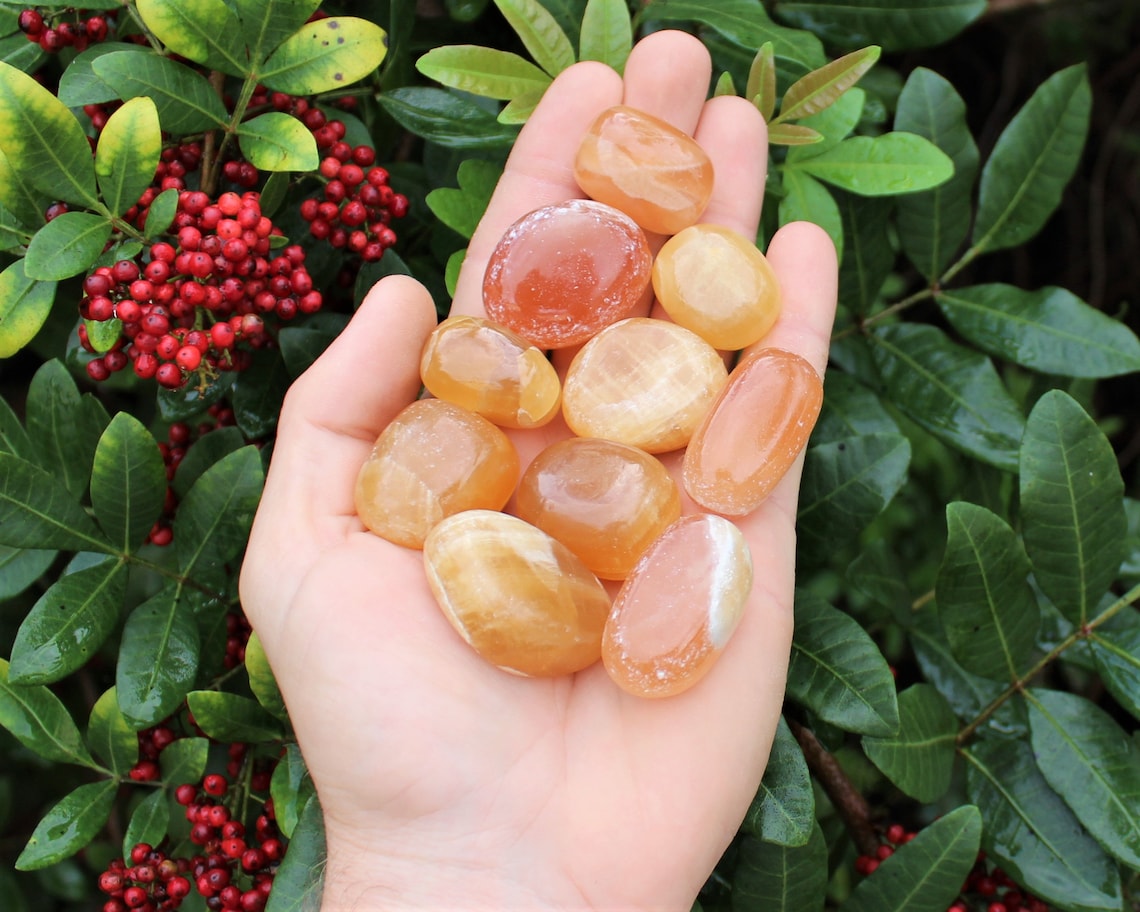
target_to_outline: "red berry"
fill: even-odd
[[[375,160],[375,150],[369,146],[361,145],[353,148],[351,157],[354,164],[363,168],[367,168],[373,164]]]
[[[104,892],[109,894],[113,894],[123,889],[125,883],[123,875],[120,872],[108,870],[101,874],[99,878],[99,889]]]
[[[132,886],[127,888],[123,892],[123,902],[130,908],[139,908],[148,902],[148,893],[144,888],[137,886]]]
[[[36,9],[24,9],[19,13],[18,20],[18,26],[21,31],[28,35],[34,35],[38,36],[44,27],[44,21],[42,16]]]
[[[172,389],[180,387],[183,383],[182,372],[180,368],[174,363],[167,362],[160,365],[156,370],[155,379],[161,386]]]
[[[191,890],[191,883],[187,877],[180,875],[174,875],[166,883],[166,891],[169,898],[176,900],[181,900],[186,898],[189,894]]]
[[[201,363],[202,359],[202,353],[198,348],[188,345],[184,345],[176,352],[175,361],[178,366],[186,370],[191,371],[197,370]]]
[[[226,778],[218,774],[210,774],[204,777],[202,785],[204,791],[208,794],[215,797],[221,797],[226,793],[227,787],[227,783]]]
[[[175,793],[175,797],[178,804],[185,806],[192,804],[197,796],[197,790],[195,786],[188,783],[177,786]]]

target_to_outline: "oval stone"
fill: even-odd
[[[434,526],[423,547],[428,584],[443,612],[462,638],[483,658],[502,669],[530,676],[553,676],[569,674],[594,664],[600,657],[601,637],[611,602],[605,588],[567,548],[543,532],[514,516],[476,509],[453,516]]]

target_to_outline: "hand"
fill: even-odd
[[[780,711],[791,644],[798,463],[762,507],[739,522],[753,549],[756,584],[742,622],[718,664],[698,686],[680,696],[656,701],[630,697],[611,683],[600,664],[570,677],[532,680],[506,674],[479,659],[451,628],[427,589],[421,555],[367,533],[353,511],[354,480],[380,430],[419,393],[418,353],[436,318],[425,289],[406,277],[390,277],[374,286],[345,332],[291,389],[282,412],[278,440],[241,578],[242,601],[271,661],[324,809],[329,855],[324,898],[325,910],[565,908],[686,910],[733,836],[759,784]],[[572,179],[573,151],[597,112],[623,102],[663,118],[695,136],[712,157],[718,180],[705,219],[755,236],[765,179],[766,133],[755,107],[736,97],[706,98],[712,65],[699,41],[680,32],[661,32],[638,43],[622,77],[598,63],[578,63],[557,78],[522,132],[464,264],[453,311],[481,314],[480,281],[490,251],[507,226],[533,208],[581,195]],[[784,313],[763,344],[797,351],[823,372],[836,296],[835,251],[823,231],[802,222],[784,227],[767,252],[783,286]],[[523,462],[567,430],[561,424],[513,435]]]

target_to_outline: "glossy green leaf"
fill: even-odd
[[[860,121],[865,108],[867,95],[865,91],[856,87],[848,90],[833,103],[818,113],[803,119],[799,125],[812,129],[823,137],[819,142],[790,149],[786,160],[793,163],[800,160],[816,156],[837,145],[851,134]]]
[[[136,0],[137,11],[148,29],[171,51],[187,59],[234,76],[243,76],[247,72],[248,60],[242,37],[241,25],[236,13],[224,0]]]
[[[161,751],[159,761],[164,781],[179,784],[189,782],[194,783],[200,781],[206,769],[208,760],[210,741],[205,737],[180,738]]]
[[[120,215],[137,203],[142,193],[154,180],[162,149],[162,135],[157,108],[151,98],[137,97],[129,100],[112,113],[100,134],[96,152],[96,173],[102,198],[111,212]]]
[[[1060,71],[1041,84],[1000,135],[982,170],[977,216],[971,241],[977,250],[996,250],[1020,245],[1036,234],[1059,204],[1065,186],[1077,167],[1088,131],[1091,103],[1091,91],[1085,65],[1079,64]]]
[[[90,487],[91,501],[95,516],[106,535],[125,553],[140,547],[163,508],[167,486],[164,464],[155,439],[140,421],[127,412],[118,412],[100,439],[94,458]]]
[[[750,67],[745,90],[745,97],[754,103],[766,122],[770,121],[773,115],[777,98],[777,76],[773,44],[769,40],[759,48]]]
[[[842,217],[834,197],[824,185],[806,173],[791,170],[785,172],[783,185],[786,194],[779,202],[779,217],[781,225],[796,221],[809,221],[823,228],[830,236],[840,258],[843,254],[843,236]]]
[[[0,453],[8,453],[29,461],[34,461],[35,457],[31,440],[12,407],[4,398],[0,396]]]
[[[199,438],[188,448],[171,485],[180,500],[184,498],[192,486],[203,473],[222,458],[246,445],[246,440],[240,429],[233,427],[221,427]]]
[[[449,257],[445,267],[445,282],[447,290],[449,296],[453,298],[456,292],[458,279],[462,265],[466,257],[466,247],[452,253]]]
[[[109,419],[100,403],[89,395],[81,396],[74,379],[59,360],[44,362],[36,372],[28,389],[26,411],[28,432],[35,449],[37,463],[63,480],[73,497],[80,498],[87,490],[96,447]]]
[[[530,91],[513,99],[499,112],[497,119],[499,123],[507,125],[524,124],[537,107],[545,92],[545,88]]]
[[[315,794],[307,803],[290,840],[288,853],[275,873],[274,886],[264,912],[304,912],[309,909],[319,908],[326,854],[324,818],[317,798]]]
[[[457,175],[459,188],[437,188],[427,194],[426,201],[433,214],[443,223],[469,240],[488,206],[492,194],[502,173],[502,166],[495,162],[476,159],[460,162]]]
[[[67,107],[29,75],[8,64],[0,62],[0,147],[17,177],[54,199],[85,206],[97,206],[95,170],[88,141],[77,119]]]
[[[273,772],[270,791],[274,806],[277,825],[286,837],[291,837],[304,809],[314,793],[315,789],[298,745],[290,743]]]
[[[751,834],[762,840],[786,846],[803,846],[810,840],[815,822],[815,799],[810,775],[804,755],[786,722],[780,718],[768,762],[759,790],[748,811],[744,825]]]
[[[934,803],[945,795],[950,786],[955,752],[955,740],[957,733],[957,720],[949,704],[934,686],[925,683],[912,686],[898,694],[900,724],[898,733],[890,738],[863,737],[862,745],[867,757],[904,793],[925,804]]]
[[[238,15],[241,21],[242,34],[251,60],[256,66],[288,37],[304,24],[320,5],[320,0],[244,0],[238,7]]]
[[[101,695],[92,708],[89,718],[87,732],[87,743],[93,755],[106,765],[117,775],[125,776],[138,759],[139,749],[137,733],[128,725],[119,708],[116,687],[111,687]]]
[[[214,380],[201,387],[189,384],[178,390],[159,389],[156,397],[159,415],[163,421],[172,422],[192,419],[229,394],[233,388],[235,373],[231,372],[223,372]]]
[[[900,324],[878,328],[870,334],[873,358],[882,378],[888,399],[916,423],[950,445],[990,465],[1013,472],[1018,468],[1018,451],[1024,427],[1024,419],[988,357],[952,342],[940,329],[930,325]]]
[[[431,49],[416,61],[416,68],[425,76],[451,88],[477,95],[497,99],[511,99],[535,91],[542,91],[552,79],[538,67],[516,54],[502,50],[472,45],[450,45]]]
[[[867,314],[876,311],[883,285],[890,273],[896,258],[891,239],[891,223],[892,201],[887,198],[874,198],[862,197],[836,190],[833,194],[838,208],[843,236],[842,257],[839,276],[840,302],[856,314]]]
[[[289,719],[281,694],[259,637],[255,631],[250,635],[245,652],[245,667],[249,680],[251,691],[261,706],[272,715],[284,721]]]
[[[1063,909],[1078,912],[1119,912],[1123,905],[1119,870],[1052,789],[1039,771],[1028,742],[1020,741],[979,741],[962,754],[967,762],[967,790],[971,801],[981,809],[984,821],[983,844],[990,858],[1033,894]]]
[[[126,565],[116,558],[105,558],[95,564],[62,576],[45,591],[21,623],[12,647],[10,677],[12,683],[39,684],[57,681],[77,670],[90,661],[118,623],[126,593]]]
[[[1003,359],[1043,373],[1074,377],[1103,378],[1140,371],[1140,340],[1125,324],[1086,304],[1070,291],[1057,287],[1047,287],[1032,291],[1001,283],[993,283],[941,291],[936,297],[939,307],[958,332],[983,350]]]
[[[23,549],[0,545],[0,601],[14,597],[24,591],[41,576],[53,563],[58,552],[51,550]]]
[[[575,54],[571,42],[554,17],[538,0],[494,0],[496,7],[518,35],[526,49],[542,69],[552,77],[575,63]]]
[[[965,670],[998,680],[1018,679],[1031,662],[1041,621],[1039,606],[1027,579],[1031,567],[1020,539],[1004,520],[982,507],[959,501],[946,505],[948,541],[935,588],[939,615],[952,653]]]
[[[1098,673],[1106,688],[1121,705],[1136,718],[1140,720],[1140,616],[1135,609],[1126,609],[1114,617],[1110,623],[1096,628],[1088,639]]]
[[[283,399],[289,384],[289,374],[281,357],[268,354],[256,360],[250,368],[242,372],[235,383],[231,399],[237,425],[250,440],[269,435],[276,427]],[[396,256],[390,250],[384,257],[385,265],[390,265]]]
[[[919,832],[914,839],[898,847],[893,854],[881,863],[874,876],[862,879],[840,909],[844,912],[942,912],[954,901],[976,860],[982,833],[982,816],[976,806],[965,805],[945,814]]]
[[[385,110],[400,126],[425,139],[451,149],[487,149],[508,147],[513,143],[518,131],[517,127],[499,124],[495,114],[487,111],[467,99],[444,90],[426,87],[405,87],[382,93],[378,99]]]
[[[873,137],[855,136],[847,139],[817,155],[790,162],[787,167],[801,169],[821,180],[862,196],[897,195],[927,190],[947,181],[953,175],[953,161],[928,139],[910,133],[892,132]]]
[[[47,761],[70,763],[91,767],[96,765],[86,748],[79,730],[68,711],[59,699],[47,687],[40,685],[22,686],[9,683],[9,663],[0,657],[0,725],[13,735],[21,744]]]
[[[25,262],[23,258],[14,261],[0,273],[0,359],[11,357],[23,349],[37,334],[49,316],[55,297],[57,284],[53,281],[45,282],[29,278],[25,270]]]
[[[866,598],[870,603],[889,609],[896,618],[911,620],[913,597],[908,584],[904,577],[903,566],[892,546],[880,538],[869,542],[861,547],[859,553],[846,568],[845,577],[853,592]]]
[[[1116,577],[1124,554],[1126,520],[1122,500],[1124,488],[1112,444],[1076,401],[1058,389],[1041,396],[1030,415],[1021,449],[1020,498],[1025,546],[1032,561],[1037,584],[1059,610],[1073,623],[1083,624]]]
[[[257,448],[249,446],[225,456],[202,474],[180,504],[174,525],[175,543],[183,572],[191,578],[200,563],[221,564],[237,556],[244,547],[263,485],[263,471]]]
[[[789,87],[781,100],[780,113],[776,121],[797,120],[817,114],[831,105],[860,79],[877,61],[882,50],[873,45],[840,57],[800,78]]]
[[[122,333],[122,321],[117,318],[102,321],[84,320],[84,325],[87,331],[88,341],[94,351],[101,354],[112,350],[121,337]]]
[[[238,142],[243,154],[253,165],[261,170],[275,172],[279,171],[294,172],[315,170],[321,161],[313,134],[296,118],[282,112],[269,112],[242,123],[238,130]]]
[[[72,855],[84,848],[95,837],[105,824],[113,806],[118,784],[115,780],[108,779],[79,786],[54,806],[39,823],[14,865],[17,870],[28,871],[44,868]]]
[[[98,259],[111,235],[112,225],[107,218],[92,213],[76,211],[63,213],[51,221],[36,233],[28,247],[24,263],[25,274],[30,278],[42,281],[58,281],[86,272]]]
[[[94,73],[124,99],[141,96],[149,97],[156,106],[162,128],[172,134],[192,133],[226,126],[229,118],[222,101],[203,75],[189,67],[157,54],[142,54],[133,51],[108,54],[92,61]]]
[[[116,672],[116,684],[120,707],[129,724],[137,730],[155,724],[175,710],[193,686],[199,662],[199,634],[191,609],[179,595],[179,589],[172,584],[134,609],[124,626]]]
[[[59,99],[70,108],[80,108],[89,104],[101,104],[120,100],[120,95],[94,72],[93,63],[97,58],[114,53],[131,52],[144,56],[154,53],[149,48],[131,43],[115,41],[106,41],[91,46],[76,56],[61,74],[57,94]]]
[[[0,206],[8,210],[18,223],[28,227],[37,227],[44,224],[44,214],[50,199],[20,177],[17,171],[8,160],[0,145]]]
[[[633,38],[629,9],[624,0],[587,0],[581,24],[578,59],[584,61],[589,60],[602,62],[619,73],[623,73],[625,63],[632,48]]]
[[[270,89],[297,95],[311,95],[343,88],[362,79],[378,68],[387,53],[387,38],[383,29],[368,20],[354,17],[328,17],[304,25],[280,45],[268,58],[260,75],[262,82]]]
[[[828,852],[826,840],[818,824],[814,820],[807,844],[795,847],[788,847],[747,836],[739,840],[736,866],[733,874],[731,898],[731,912],[754,912],[761,909],[765,912],[822,912],[827,894]]]
[[[795,604],[796,622],[787,686],[788,697],[813,711],[819,718],[847,731],[863,734],[890,736],[897,730],[899,718],[893,677],[878,647],[854,619],[829,605],[819,597],[806,591],[798,591]]]
[[[123,839],[123,858],[130,858],[131,849],[138,844],[159,845],[167,835],[170,822],[170,809],[168,797],[163,790],[156,789],[138,804],[131,815]]]
[[[812,128],[798,124],[780,123],[774,122],[768,132],[768,140],[770,145],[777,145],[797,147],[807,145],[813,145],[822,141],[824,137]]]
[[[193,691],[187,695],[187,704],[199,727],[214,740],[222,742],[247,742],[254,743],[279,739],[283,733],[280,722],[268,713],[254,700],[231,693],[215,691]]]
[[[0,543],[11,546],[41,549],[111,551],[113,550],[83,509],[70,495],[59,480],[37,466],[6,453],[0,453]]]
[[[779,18],[791,25],[812,31],[829,43],[842,47],[855,47],[871,43],[879,44],[889,51],[933,46],[952,39],[986,10],[986,0],[877,0],[873,5],[863,0],[782,0],[777,7]]]
[[[972,216],[972,193],[978,170],[979,153],[967,122],[965,104],[951,83],[929,69],[917,67],[908,77],[899,98],[894,123],[894,130],[919,135],[933,143],[953,161],[954,175],[935,189],[916,194],[904,194],[897,199],[900,241],[903,251],[926,279],[939,277],[967,236]]]
[[[825,386],[827,391],[821,412],[810,441],[812,446],[840,441],[866,434],[896,434],[900,433],[898,424],[875,393],[850,375],[832,368],[826,373]]]

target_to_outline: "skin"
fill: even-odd
[[[715,668],[693,690],[666,700],[641,700],[617,689],[599,664],[568,678],[527,680],[486,665],[453,631],[428,592],[420,555],[367,533],[353,511],[354,480],[381,429],[421,391],[417,371],[420,348],[436,321],[431,300],[419,283],[396,275],[375,285],[342,335],[290,389],[281,417],[278,440],[241,577],[241,599],[272,664],[325,813],[329,855],[323,903],[324,910],[463,909],[687,909],[736,831],[762,778],[781,707],[792,631],[796,504],[802,459],[758,510],[738,522],[753,550],[756,583],[740,626]],[[571,178],[574,148],[596,114],[620,102],[662,117],[695,136],[712,158],[719,178],[705,219],[755,236],[765,179],[766,131],[755,108],[738,97],[706,98],[711,72],[710,56],[695,38],[679,32],[659,32],[637,43],[622,77],[600,63],[579,63],[558,76],[520,136],[461,273],[453,312],[481,314],[480,281],[490,250],[510,223],[536,207],[581,195]],[[782,284],[785,311],[763,344],[797,351],[823,372],[835,305],[837,268],[832,243],[816,226],[798,222],[780,229],[766,252]],[[525,465],[543,446],[568,434],[559,424],[512,435]],[[664,461],[678,470],[679,454]]]

